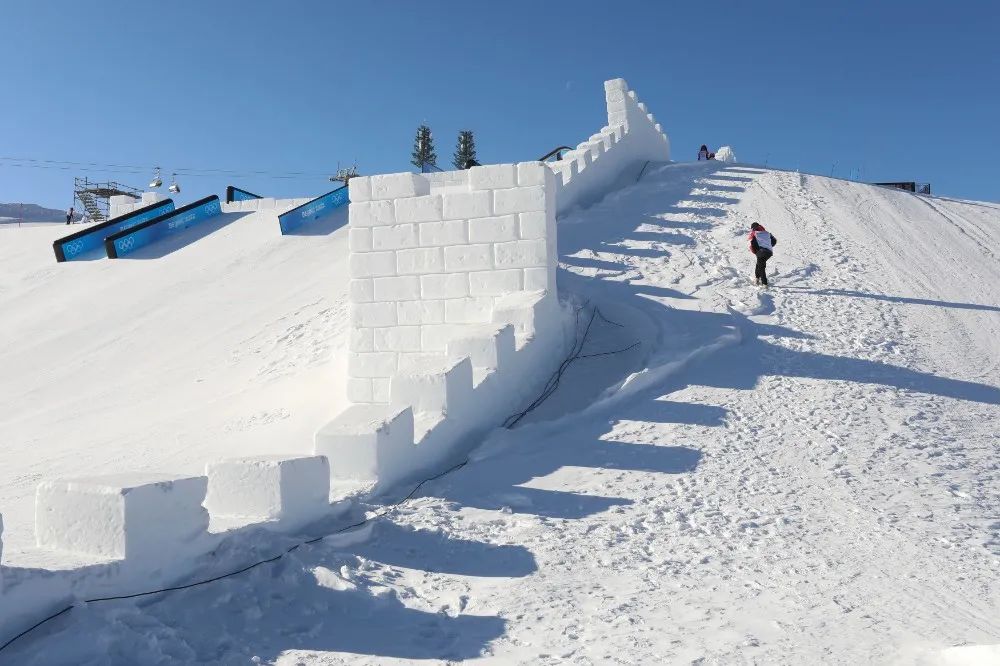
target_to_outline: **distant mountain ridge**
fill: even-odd
[[[20,221],[29,222],[65,222],[66,210],[46,208],[37,204],[25,203],[0,203],[0,223],[8,223]],[[81,217],[78,212],[74,217],[74,221],[78,221]]]

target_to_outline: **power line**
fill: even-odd
[[[141,175],[152,172],[158,165],[144,165],[70,161],[66,160],[53,160],[8,156],[0,156],[0,166],[61,170],[90,171]],[[326,173],[294,171],[278,171],[246,169],[201,168],[177,166],[164,170],[188,177],[209,177],[223,175],[246,177],[262,177],[282,179],[315,178],[328,178],[330,174]]]

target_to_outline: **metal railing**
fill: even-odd
[[[560,146],[550,151],[537,160],[543,162],[547,161],[551,158],[555,157],[555,161],[558,161],[562,159],[564,151],[570,151],[575,149],[568,146]]]

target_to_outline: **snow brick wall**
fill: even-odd
[[[430,177],[408,173],[353,178],[350,183],[350,331],[347,394],[353,405],[317,433],[314,452],[330,457],[333,478],[389,482],[446,459],[457,442],[474,431],[498,425],[561,357],[564,342],[563,323],[556,293],[555,174],[538,161],[477,167]]]
[[[651,161],[669,161],[669,140],[622,78],[604,83],[609,124],[556,163],[531,162],[475,167],[469,170],[429,174],[404,173],[353,178],[350,182],[350,333],[346,395],[353,405],[316,433],[314,453],[329,456],[333,478],[390,483],[453,456],[458,442],[476,431],[495,426],[527,399],[527,394],[563,357],[565,338],[556,285],[556,212],[593,202],[625,178],[633,178]]]
[[[574,149],[565,153],[562,160],[547,164],[557,175],[557,207],[559,214],[577,206],[586,206],[596,202],[611,190],[636,181],[648,162],[665,162],[670,160],[670,143],[661,126],[622,78],[605,81],[605,97],[607,105],[608,124]]]
[[[161,193],[149,191],[151,192],[143,192],[140,199],[127,195],[117,195],[109,197],[109,220],[145,207],[168,198]]]
[[[388,485],[449,461],[476,443],[478,435],[500,424],[533,400],[566,354],[569,320],[557,294],[556,212],[597,200],[619,182],[633,181],[648,162],[669,160],[669,141],[622,78],[604,83],[609,124],[556,163],[527,162],[424,175],[405,173],[353,178],[349,190],[350,339],[346,387],[350,405],[315,434],[312,454],[243,457],[208,463],[204,476],[139,473],[42,481],[35,494],[36,545],[54,565],[0,578],[0,629],[6,633],[61,599],[153,586],[186,575],[198,557],[215,547],[227,533],[208,529],[217,520],[227,528],[294,530],[328,512],[331,483],[352,480]],[[263,198],[226,204],[224,212],[287,210],[306,201]],[[153,202],[149,192],[139,201],[112,201],[117,210]]]

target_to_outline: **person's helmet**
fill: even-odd
[[[762,227],[759,223],[755,222],[753,223],[752,223],[750,228],[755,231],[761,229]]]

